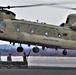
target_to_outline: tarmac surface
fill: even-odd
[[[30,57],[28,60],[29,64],[28,68],[22,67],[24,68],[14,67],[9,68],[5,67],[2,67],[0,70],[0,75],[76,75],[76,57]]]
[[[53,67],[41,67],[37,66],[33,67],[33,66],[26,69],[12,69],[14,68],[10,69],[0,69],[0,75],[76,75],[76,68],[67,68]]]

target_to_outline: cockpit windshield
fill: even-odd
[[[69,21],[69,18],[67,18],[66,23],[67,25]]]

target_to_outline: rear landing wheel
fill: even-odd
[[[32,49],[34,53],[38,53],[39,52],[39,48],[37,47],[35,47]]]
[[[22,48],[21,46],[17,48],[18,53],[19,52],[23,52],[23,46]]]
[[[64,48],[63,53],[63,55],[67,55],[67,52]]]

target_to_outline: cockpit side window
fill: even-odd
[[[0,20],[0,33],[3,33],[5,31],[6,27],[6,23],[2,20]]]

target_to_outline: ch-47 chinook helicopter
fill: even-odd
[[[15,18],[16,14],[11,11],[6,10],[8,7],[8,9],[11,8],[29,7],[43,6],[47,5],[45,6],[52,5],[57,5],[56,3],[53,3],[49,4],[38,4],[30,5],[16,6],[12,6],[2,7],[1,5],[0,10],[1,8],[0,13],[0,40],[9,41],[11,45],[11,43],[12,41],[14,46],[16,44],[14,43],[19,43],[20,45],[17,49],[18,52],[22,52],[23,50],[23,46],[22,48],[21,44],[28,44],[28,46],[32,45],[36,45],[32,50],[34,51],[32,52],[38,53],[39,51],[39,50],[38,46],[42,46],[42,48],[44,51],[45,47],[50,48],[55,48],[56,50],[59,49],[64,49],[62,53],[64,54],[62,55],[66,55],[67,53],[66,49],[76,49],[76,14],[70,14],[67,18],[66,23],[62,23],[60,26],[50,25],[52,24],[41,23],[28,21],[24,20],[20,20]],[[62,8],[71,9],[75,10],[75,8],[62,7]]]

